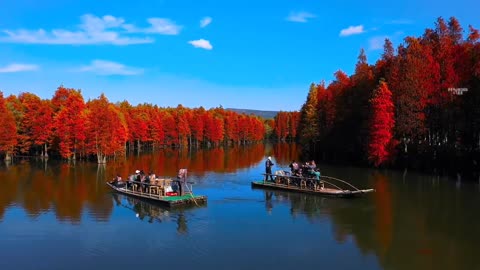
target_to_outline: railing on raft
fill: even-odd
[[[361,191],[361,190],[344,180],[328,176],[320,176],[318,180],[317,179],[314,175],[310,176],[297,176],[293,175],[292,176],[290,172],[284,170],[280,170],[271,175],[276,179],[277,177],[279,178],[283,178],[296,179],[300,181],[305,180],[309,180],[315,182],[315,181],[319,181],[320,184],[327,184],[339,190],[345,190],[336,184],[332,183],[331,180],[340,182],[352,188],[357,191]],[[267,176],[267,174],[265,173],[261,175]],[[264,181],[266,181],[266,177],[265,176]],[[330,180],[330,181],[324,180],[326,179]]]

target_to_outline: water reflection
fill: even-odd
[[[92,262],[92,268],[133,269],[142,261],[147,267],[157,265],[159,253],[173,256],[172,262],[182,261],[186,268],[236,268],[247,269],[253,265],[259,268],[291,269],[296,267],[310,268],[317,258],[325,268],[356,269],[480,269],[476,257],[477,247],[480,240],[478,208],[480,201],[478,184],[463,183],[457,187],[455,182],[409,171],[378,171],[355,167],[319,164],[323,174],[351,181],[355,186],[375,188],[377,192],[358,199],[339,199],[296,193],[258,189],[251,190],[250,181],[263,172],[263,159],[271,154],[278,166],[287,166],[292,159],[298,159],[300,150],[296,145],[280,144],[230,148],[191,152],[184,150],[167,150],[130,156],[104,166],[81,162],[72,163],[49,161],[16,161],[7,166],[0,162],[0,247],[5,258],[20,258],[27,254],[31,260],[0,260],[0,269],[63,269],[51,263],[74,266]],[[153,170],[159,175],[175,176],[179,167],[186,167],[199,181],[195,188],[209,197],[209,204],[204,208],[170,210],[154,204],[111,192],[104,183],[116,174],[127,175],[136,169]],[[138,260],[127,260],[129,264],[115,260],[120,246],[144,251],[138,254]],[[30,268],[11,265],[34,262]],[[118,232],[130,232],[118,238]],[[227,200],[232,204],[218,203]],[[277,256],[285,253],[292,256]],[[91,253],[98,249],[102,253]],[[92,254],[98,255],[92,260]]]
[[[365,171],[363,178],[372,184],[376,192],[364,198],[350,199],[337,199],[305,194],[264,190],[265,210],[270,214],[275,213],[277,208],[289,208],[292,218],[304,217],[312,223],[327,222],[332,225],[334,239],[340,244],[351,239],[362,254],[375,254],[383,269],[479,269],[480,265],[474,254],[480,238],[477,228],[480,224],[480,218],[471,209],[480,205],[480,198],[473,184],[468,188],[461,189],[461,193],[455,190],[456,182],[439,181],[438,177],[426,176],[418,174],[398,172],[382,173]],[[336,168],[326,168],[332,172]]]
[[[2,187],[0,190],[0,213],[4,213],[8,207],[14,206],[23,208],[28,216],[32,219],[38,218],[40,214],[50,211],[53,211],[59,221],[69,222],[73,224],[78,224],[81,219],[82,213],[85,209],[96,221],[103,221],[109,218],[112,208],[111,202],[105,199],[104,194],[104,183],[99,179],[92,177],[94,167],[90,165],[75,166],[65,163],[61,163],[54,166],[45,167],[42,162],[34,162],[22,161],[6,169],[0,169],[0,176],[2,180]]]
[[[8,208],[13,207],[22,207],[30,218],[37,219],[42,213],[53,212],[59,221],[75,224],[79,224],[83,217],[83,212],[88,213],[88,217],[100,222],[108,221],[112,213],[112,201],[106,196],[108,189],[104,183],[118,173],[124,177],[139,169],[153,171],[160,176],[175,176],[180,168],[188,168],[189,174],[201,177],[211,172],[220,173],[228,173],[257,165],[265,155],[265,144],[257,144],[246,147],[220,148],[194,151],[166,149],[150,153],[144,152],[139,155],[133,154],[105,165],[99,165],[86,162],[66,162],[39,160],[21,160],[7,166],[0,165],[0,179],[2,179],[2,186],[0,190],[0,221],[2,221]],[[283,155],[278,153],[279,158]],[[284,154],[289,154],[286,150]]]
[[[208,150],[194,150],[190,151],[187,149],[165,149],[152,153],[145,153],[139,156],[131,155],[121,160],[108,164],[107,170],[107,174],[112,176],[117,173],[121,175],[127,175],[138,169],[146,171],[154,171],[157,175],[168,176],[176,175],[179,168],[188,168],[189,172],[193,173],[198,176],[203,176],[207,173],[211,172],[220,173],[231,173],[240,169],[249,168],[261,161],[265,154],[265,144],[256,144],[246,147],[213,148]]]
[[[301,154],[301,150],[299,145],[295,144],[280,143],[278,144],[274,144],[272,147],[272,151],[268,154],[274,157],[278,165],[285,167],[289,165],[293,159],[294,159],[298,160]]]
[[[268,214],[272,214],[277,206],[283,206],[287,203],[289,208],[291,217],[294,218],[298,217],[299,215],[303,215],[312,222],[314,222],[320,219],[325,216],[325,205],[327,204],[328,198],[323,197],[319,196],[314,196],[306,194],[289,192],[281,191],[263,190],[264,194],[265,202],[265,208]],[[257,187],[252,189],[258,189]]]

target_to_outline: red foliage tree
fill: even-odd
[[[138,150],[142,149],[141,148],[142,142],[151,142],[153,138],[149,138],[148,128],[148,124],[150,121],[148,112],[148,106],[144,105],[139,105],[132,108],[130,116],[131,116],[132,126],[130,128],[132,132],[133,141],[136,141]]]
[[[123,152],[125,143],[128,137],[128,129],[124,118],[119,109],[109,102],[103,94],[97,99],[87,102],[86,121],[86,139],[87,153],[96,155],[98,163],[105,163],[107,157]]]
[[[200,108],[194,110],[193,114],[192,121],[190,124],[193,139],[197,148],[204,140],[205,118],[205,116],[206,110],[202,107],[200,107]]]
[[[191,130],[190,128],[188,119],[189,119],[188,113],[188,109],[182,106],[183,105],[178,105],[176,109],[171,111],[173,116],[174,116],[176,124],[177,132],[178,137],[177,140],[180,145],[187,145],[191,134]]]
[[[296,111],[290,113],[290,134],[293,140],[297,140],[296,139],[298,135],[298,131],[300,120],[300,112]]]
[[[215,110],[209,110],[205,115],[205,129],[204,131],[205,137],[210,143],[214,145],[214,146],[218,144],[223,140],[224,134],[223,135],[224,129],[224,122],[222,118],[218,115],[215,115]],[[247,131],[245,135],[245,140],[248,135],[248,121],[245,126]]]
[[[53,97],[51,101],[54,111],[57,112],[64,106],[65,106],[68,98],[70,94],[72,89],[67,89],[62,85],[60,86],[59,86],[55,92]]]
[[[178,144],[178,135],[174,116],[168,110],[164,110],[163,112],[163,116],[162,120],[165,137],[165,143],[170,146]]]
[[[373,98],[370,100],[371,106],[371,117],[369,123],[369,131],[368,158],[376,167],[388,161],[392,156],[392,151],[393,129],[395,124],[394,115],[394,105],[392,99],[392,94],[387,85],[384,81],[381,81],[379,85],[375,90],[373,94]]]
[[[81,92],[73,89],[68,89],[68,97],[60,108],[54,119],[54,135],[58,138],[59,146],[59,152],[63,158],[76,158],[76,153],[82,151],[81,146],[82,148],[85,138],[85,117],[84,112],[85,104]]]
[[[281,111],[279,112],[278,112],[274,119],[275,119],[275,128],[276,126],[275,132],[278,139],[284,142],[289,134],[289,130],[288,128],[289,126],[289,122],[288,124],[289,117],[288,112]]]
[[[237,113],[230,111],[226,111],[224,117],[224,128],[225,140],[229,143],[238,143],[239,139],[238,115]]]
[[[10,160],[13,153],[14,148],[17,142],[17,130],[14,116],[12,112],[7,109],[6,103],[2,93],[0,90],[0,128],[1,126],[0,133],[0,152],[5,153],[5,160]]]
[[[156,145],[162,146],[165,142],[165,132],[163,128],[163,122],[162,117],[163,119],[162,112],[157,108],[155,107],[149,110],[149,114],[148,133],[148,137],[151,138],[153,145],[154,150]]]
[[[47,145],[51,138],[53,131],[53,110],[50,101],[46,100],[42,100],[34,94],[30,93],[21,93],[18,98],[22,105],[23,109],[23,115],[21,125],[23,131],[22,137],[21,152],[27,153],[33,146],[39,147],[43,150],[43,155],[48,156],[47,151]]]

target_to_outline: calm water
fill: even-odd
[[[296,146],[282,145],[268,146],[258,145],[241,149],[200,151],[194,153],[171,151],[137,155],[104,167],[93,164],[32,161],[0,166],[0,269],[152,269],[303,269],[321,268],[327,269],[480,269],[480,261],[477,254],[480,241],[480,222],[478,211],[480,204],[480,189],[478,184],[459,183],[421,174],[320,165],[323,174],[349,180],[360,187],[374,188],[378,191],[364,198],[349,200],[252,189],[250,182],[261,177],[265,156],[272,155],[276,168],[286,168],[289,162],[300,154]],[[175,176],[178,169],[184,167],[189,169],[189,180],[195,182],[194,193],[208,195],[207,206],[172,210],[110,192],[103,183],[117,172],[125,176],[136,169],[153,170],[159,175]]]

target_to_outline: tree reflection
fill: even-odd
[[[104,222],[109,220],[113,209],[112,199],[106,194],[110,192],[104,182],[111,179],[117,174],[126,177],[137,169],[143,170],[148,173],[152,171],[159,176],[176,176],[179,168],[188,168],[190,174],[201,176],[209,172],[228,173],[241,169],[252,167],[259,163],[265,155],[265,144],[255,144],[249,146],[217,148],[206,150],[164,149],[149,153],[145,151],[138,155],[132,155],[120,158],[105,165],[99,165],[80,161],[68,162],[37,160],[19,160],[8,166],[0,163],[0,176],[3,184],[0,190],[0,219],[2,219],[9,206],[16,205],[22,207],[30,218],[37,218],[42,214],[51,210],[59,221],[79,224],[86,213],[97,222]],[[184,218],[180,216],[179,227],[179,232],[187,232]]]
[[[38,218],[40,214],[50,211],[54,212],[57,220],[74,224],[80,223],[83,211],[90,209],[89,214],[97,221],[101,221],[109,218],[113,208],[111,201],[105,198],[105,181],[102,179],[100,183],[96,183],[96,179],[92,175],[91,167],[80,163],[75,165],[64,163],[59,163],[48,166],[45,170],[45,162],[26,162],[24,161],[12,166],[7,170],[0,169],[0,175],[3,179],[0,191],[0,213],[4,212],[6,207],[12,204],[15,204],[22,207],[30,218]],[[102,188],[97,188],[99,184]]]
[[[389,182],[386,176],[377,172],[374,177],[375,177],[374,188],[376,191],[374,195],[375,204],[377,208],[375,215],[375,220],[377,237],[379,245],[379,251],[384,258],[390,247],[392,240],[393,223],[392,212],[392,201],[390,189]]]
[[[301,149],[299,145],[295,144],[282,143],[278,143],[273,145],[272,155],[275,157],[276,161],[279,165],[286,166],[291,163],[292,159],[298,160],[301,155]]]
[[[364,175],[377,191],[362,198],[350,199],[339,199],[296,193],[290,193],[279,191],[264,191],[266,200],[265,204],[266,212],[274,210],[280,202],[287,203],[291,210],[292,218],[302,215],[312,222],[328,219],[332,224],[334,237],[340,244],[351,238],[362,255],[375,254],[383,269],[477,269],[480,264],[476,260],[475,252],[480,238],[480,234],[475,230],[480,224],[480,220],[472,211],[472,207],[480,204],[480,198],[475,188],[463,188],[461,193],[456,191],[454,182],[440,181],[431,176],[411,175],[403,181],[403,171],[389,174],[377,172]]]
[[[143,170],[147,172],[153,171],[157,176],[175,176],[178,172],[178,168],[188,168],[189,172],[193,173],[198,176],[204,176],[207,172],[226,173],[234,172],[237,170],[247,168],[259,163],[265,155],[265,144],[255,144],[247,147],[235,147],[215,148],[203,150],[169,149],[164,149],[150,153],[144,153],[139,156],[130,156],[123,160],[118,160],[107,165],[106,172],[107,177],[112,178],[114,175],[119,174],[124,177],[130,175],[136,170]]]

